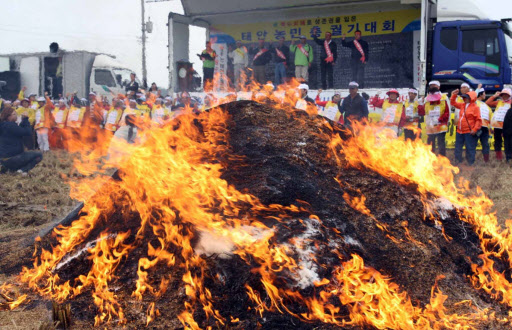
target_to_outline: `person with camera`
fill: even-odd
[[[450,100],[451,104],[459,110],[459,114],[457,124],[457,129],[455,145],[455,158],[458,164],[463,163],[462,152],[464,145],[466,146],[466,159],[469,165],[473,165],[475,161],[476,150],[478,139],[482,133],[482,120],[479,105],[476,103],[477,99],[477,94],[473,91],[460,95],[464,102],[464,103],[457,102],[457,97],[459,94],[459,89],[452,91]]]

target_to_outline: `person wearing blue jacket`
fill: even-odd
[[[26,173],[35,167],[42,159],[42,153],[33,151],[28,152],[24,151],[23,137],[32,135],[32,129],[27,117],[23,116],[19,127],[16,123],[17,115],[13,108],[5,109],[0,113],[0,172],[3,173],[9,171],[13,172]]]

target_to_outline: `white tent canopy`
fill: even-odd
[[[297,18],[331,16],[333,12],[357,14],[357,13],[387,11],[409,9],[413,6],[417,8],[421,4],[421,0],[339,0],[335,1],[331,0],[258,0],[254,1],[232,0],[182,0],[185,16],[189,17],[192,21],[199,20],[207,22],[211,25],[216,24],[231,24],[252,23],[264,21],[281,20],[289,20]]]

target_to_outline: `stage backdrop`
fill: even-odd
[[[248,48],[257,46],[258,38],[263,37],[268,45],[277,45],[276,40],[283,35],[288,46],[292,39],[297,41],[302,34],[308,38],[308,43],[313,46],[315,59],[310,72],[310,88],[316,88],[320,87],[320,56],[321,46],[316,45],[312,39],[316,31],[317,36],[322,39],[326,31],[330,31],[334,40],[338,46],[338,57],[334,69],[334,80],[335,88],[346,88],[351,79],[351,72],[349,64],[350,54],[350,49],[341,46],[341,36],[346,33],[348,41],[352,40],[356,30],[361,30],[362,38],[369,43],[369,59],[366,67],[365,78],[367,88],[409,87],[415,85],[419,80],[417,76],[419,71],[413,66],[418,65],[415,60],[417,51],[415,44],[419,36],[420,22],[420,9],[360,14],[350,15],[343,12],[331,17],[313,18],[307,18],[291,21],[265,22],[254,24],[235,24],[213,25],[211,29],[211,39],[216,40],[241,40]],[[273,82],[274,72],[274,63],[267,65],[267,79]],[[288,65],[288,76],[294,76],[294,70],[293,65]]]

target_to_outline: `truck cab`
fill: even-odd
[[[125,94],[125,88],[128,84],[130,80],[130,74],[134,73],[133,70],[129,69],[111,57],[106,55],[100,54],[95,57],[91,70],[90,83],[90,91],[99,95],[103,95],[109,98],[118,94]],[[136,77],[136,81],[141,85],[140,81]]]
[[[454,21],[440,22],[435,25],[433,33],[432,54],[432,80],[439,80],[445,89],[451,89],[458,88],[464,81],[474,88],[481,82],[487,91],[492,92],[500,90],[507,84],[511,83],[512,72],[511,68],[512,58],[512,39],[508,21],[476,20],[466,20],[462,21]]]

